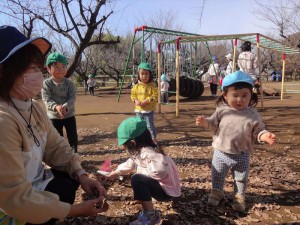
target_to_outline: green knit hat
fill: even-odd
[[[150,64],[145,62],[144,62],[140,63],[140,65],[138,66],[138,70],[143,69],[150,71],[152,71],[152,68]]]
[[[132,140],[139,136],[147,129],[147,125],[145,120],[144,120],[139,117],[130,117],[121,122],[121,123],[118,128],[117,132],[118,140],[118,144],[119,146],[122,145],[129,140]]]
[[[66,67],[68,64],[68,62],[66,57],[60,53],[58,52],[53,52],[55,53],[51,53],[47,58],[46,62],[46,66],[47,66],[53,63],[59,62],[65,65]]]

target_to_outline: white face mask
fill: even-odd
[[[41,72],[35,72],[31,73],[28,73],[23,75],[24,82],[20,85],[14,86],[13,89],[14,91],[27,99],[33,98],[34,97],[39,94],[43,86],[44,77],[43,76]]]

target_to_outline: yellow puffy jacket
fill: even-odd
[[[136,84],[131,90],[131,99],[134,103],[135,100],[137,100],[141,102],[145,100],[145,98],[148,102],[148,104],[147,104],[143,107],[139,105],[137,106],[135,106],[135,110],[138,111],[155,111],[158,94],[158,90],[156,85],[154,82],[150,82],[145,85],[146,84],[140,83]]]

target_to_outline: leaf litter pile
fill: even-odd
[[[172,157],[177,164],[181,179],[182,189],[182,196],[170,202],[154,202],[155,208],[161,211],[164,224],[202,224],[206,225],[221,224],[300,224],[300,193],[299,158],[287,153],[292,149],[299,149],[299,144],[294,146],[288,145],[276,146],[281,153],[268,156],[263,145],[258,145],[251,158],[251,168],[248,186],[246,194],[246,213],[237,213],[232,210],[231,205],[233,182],[231,175],[227,176],[225,184],[225,198],[217,208],[207,208],[207,201],[211,185],[211,179],[210,170],[212,153],[211,142],[188,138],[179,135],[175,140],[161,140],[160,145],[166,153]],[[141,208],[140,204],[134,201],[130,181],[130,174],[114,181],[107,181],[104,176],[96,173],[107,159],[111,160],[112,167],[128,159],[126,153],[116,145],[116,132],[104,132],[97,128],[87,129],[78,129],[80,140],[79,151],[83,159],[83,166],[94,178],[99,179],[107,190],[107,200],[110,210],[95,217],[88,217],[68,218],[64,221],[59,223],[60,225],[99,224],[126,224],[135,219]],[[88,196],[80,189],[77,194],[76,203],[94,196]]]

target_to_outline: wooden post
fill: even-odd
[[[257,34],[256,37],[257,45],[258,61],[259,76],[260,92],[261,102],[261,106],[262,110],[264,108],[263,103],[263,87],[262,83],[261,68],[261,60],[260,47],[260,43],[259,34]]]
[[[160,89],[161,85],[161,75],[160,77],[161,71],[161,62],[162,64],[161,55],[161,42],[159,42],[158,45],[158,51],[157,62],[158,60],[157,65],[157,72],[158,88],[158,108],[160,114],[161,112],[161,87]]]
[[[285,73],[285,69],[286,55],[284,52],[282,55],[282,76],[281,91],[281,100],[283,100],[284,88]]]
[[[180,83],[180,79],[179,81],[180,75],[180,66],[179,55],[180,41],[181,37],[179,37],[177,38],[176,47],[176,117],[179,117],[179,97]]]
[[[237,42],[237,38],[235,38],[234,42],[233,57],[233,65],[232,72],[235,72],[236,68],[236,56]]]

